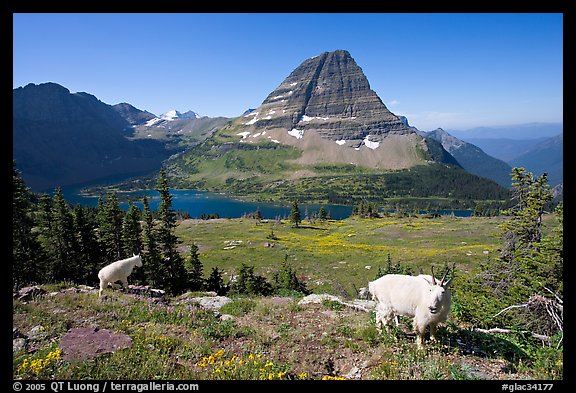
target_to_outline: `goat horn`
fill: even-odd
[[[441,280],[439,285],[442,286],[444,285],[444,281],[449,271],[449,269],[446,269],[446,270]]]
[[[432,283],[433,285],[437,285],[436,282],[436,281],[434,273],[433,266],[431,266],[432,278]]]

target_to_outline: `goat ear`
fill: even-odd
[[[446,281],[446,282],[442,284],[442,287],[447,288],[449,285],[453,278],[452,276],[451,278]]]

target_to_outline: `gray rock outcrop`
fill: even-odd
[[[368,80],[348,51],[337,50],[332,52],[326,52],[305,61],[298,67],[266,98],[258,109],[250,114],[256,127],[261,128],[278,128],[304,130],[315,130],[324,138],[332,140],[362,140],[370,134],[370,141],[378,141],[390,134],[409,134],[414,133],[400,118],[389,111],[378,96],[370,87]]]

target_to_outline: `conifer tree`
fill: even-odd
[[[73,210],[75,230],[76,230],[78,246],[78,268],[79,266],[77,281],[92,285],[98,281],[97,273],[104,263],[105,263],[96,234],[97,225],[96,212],[94,208],[78,205]]]
[[[124,218],[122,228],[122,245],[124,249],[124,254],[128,257],[135,255],[139,255],[142,249],[142,231],[140,221],[142,215],[139,209],[134,204],[130,203],[128,210]]]
[[[167,276],[167,270],[163,262],[161,253],[157,241],[156,236],[157,236],[152,213],[146,195],[143,199],[143,251],[141,255],[143,262],[143,269],[146,283],[155,288],[164,288],[166,284],[165,280]]]
[[[75,281],[80,274],[81,269],[79,265],[78,244],[75,231],[74,218],[70,208],[63,196],[61,188],[57,187],[53,199],[53,208],[52,217],[53,221],[52,231],[50,237],[51,245],[54,252],[54,258],[52,268],[52,278],[56,281],[62,281],[64,280]]]
[[[292,203],[292,207],[290,215],[290,222],[297,228],[298,228],[302,220],[300,211],[299,210],[298,202],[295,198]]]
[[[319,220],[323,222],[324,221],[328,218],[328,214],[325,208],[322,206],[319,211],[318,216]]]
[[[189,256],[185,266],[188,273],[189,289],[193,291],[199,291],[204,288],[203,267],[202,263],[199,257],[199,249],[196,244],[192,243],[191,248],[190,246]]]
[[[167,270],[168,275],[166,285],[164,289],[173,294],[179,293],[185,289],[188,284],[186,271],[184,267],[184,261],[177,249],[179,241],[174,232],[177,225],[176,214],[172,207],[172,196],[169,189],[166,172],[163,167],[160,171],[156,189],[160,194],[160,202],[158,214],[159,218],[158,237],[158,241]]]
[[[120,208],[116,193],[108,192],[106,197],[106,201],[103,202],[98,213],[98,220],[99,226],[98,231],[99,237],[99,241],[105,254],[105,261],[112,262],[126,257],[122,244],[122,226],[124,213]]]
[[[13,236],[12,238],[13,260],[13,288],[16,289],[31,283],[38,283],[45,278],[45,265],[46,257],[37,236],[33,231],[35,224],[32,215],[33,206],[30,200],[31,194],[20,174],[17,170],[15,162],[13,162],[13,202],[12,225]]]
[[[222,277],[222,273],[217,267],[213,267],[211,273],[206,281],[206,290],[215,292],[219,295],[223,295],[226,293],[226,289],[224,285]]]

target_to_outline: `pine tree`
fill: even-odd
[[[73,209],[74,221],[74,225],[77,233],[78,249],[79,269],[77,278],[79,282],[83,282],[90,285],[98,281],[97,274],[102,265],[105,263],[96,234],[97,227],[96,212],[94,208],[78,205]]]
[[[157,242],[156,236],[157,236],[152,213],[150,209],[147,197],[143,197],[143,250],[142,254],[143,266],[143,270],[145,277],[145,281],[154,288],[164,288],[167,284],[165,281],[168,273],[162,258],[161,252]]]
[[[179,241],[174,232],[177,225],[176,214],[172,207],[172,196],[169,189],[166,172],[163,167],[160,171],[156,189],[160,194],[160,203],[158,215],[159,215],[158,241],[167,269],[168,277],[167,285],[163,289],[173,294],[179,293],[185,289],[188,284],[186,271],[184,267],[184,261],[177,249]]]
[[[202,263],[199,257],[199,248],[193,242],[190,248],[188,260],[186,262],[185,267],[188,273],[189,289],[193,291],[199,291],[204,288],[203,267]]]
[[[51,271],[53,280],[58,281],[62,281],[67,280],[72,281],[76,281],[81,274],[81,270],[78,252],[79,248],[75,230],[74,219],[70,208],[63,196],[61,188],[57,187],[53,199],[53,213],[52,211],[53,224],[51,236],[52,249],[54,250],[54,258]]]
[[[226,289],[224,285],[222,277],[222,273],[217,267],[213,267],[210,275],[206,281],[206,290],[215,292],[219,295],[223,295],[226,293]]]
[[[134,204],[130,203],[128,210],[124,218],[122,228],[122,243],[124,250],[124,254],[129,257],[133,255],[139,255],[142,249],[142,231],[140,221],[142,215],[139,209]]]
[[[297,228],[298,228],[302,220],[301,218],[301,214],[299,210],[298,202],[297,200],[293,200],[292,205],[292,207],[290,215],[290,222]]]
[[[13,259],[13,288],[16,289],[32,283],[38,283],[45,278],[46,271],[46,267],[45,263],[46,259],[37,236],[33,231],[35,224],[32,215],[33,206],[30,200],[31,194],[20,174],[17,170],[15,162],[13,162],[13,204],[12,225],[13,235],[12,239]]]
[[[322,206],[319,211],[318,216],[319,220],[322,222],[324,222],[328,217],[328,215],[326,209]]]
[[[116,194],[112,192],[107,192],[106,201],[102,203],[99,208],[98,215],[99,229],[98,227],[99,241],[105,254],[105,258],[107,262],[112,262],[126,257],[122,244],[122,226],[124,213],[120,208]]]

